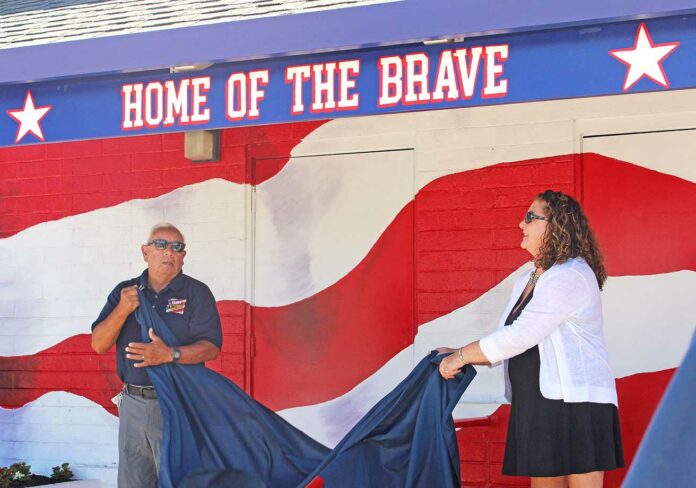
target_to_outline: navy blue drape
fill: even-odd
[[[328,454],[329,450],[250,397],[230,380],[202,365],[164,364],[148,368],[148,373],[158,395],[163,419],[163,433],[159,479],[159,488],[180,487],[185,477],[197,470],[215,471],[230,470],[225,474],[233,486],[293,488]],[[181,345],[141,292],[139,292],[140,305],[135,314],[142,327],[142,342],[150,342],[148,331],[149,326],[169,346]],[[186,483],[190,486],[202,486],[193,478]]]
[[[439,376],[438,366],[443,357],[433,352],[421,360],[408,377],[370,410],[340,442],[328,456],[301,485],[306,486],[318,476],[322,479],[326,488],[372,487],[377,488],[389,487],[400,488],[422,487],[457,488],[461,487],[459,457],[452,412],[462,394],[476,375],[475,368],[468,366],[452,380],[446,381]]]
[[[649,425],[622,486],[628,488],[681,487],[696,486],[696,422],[693,415],[696,410],[696,331],[691,340],[690,346],[681,364],[677,370],[663,396]]]
[[[165,364],[148,368],[149,375],[157,391],[163,418],[163,433],[159,479],[159,488],[231,486],[247,488],[279,488],[303,486],[321,478],[326,488],[381,487],[460,487],[459,456],[451,413],[457,402],[477,372],[469,365],[454,380],[442,381],[437,369],[442,357],[434,352],[424,358],[399,385],[368,412],[332,451],[320,444],[250,397],[228,379],[202,365]],[[135,313],[142,329],[143,342],[149,342],[148,331],[150,327],[170,346],[181,345],[144,296],[139,292],[140,306]]]

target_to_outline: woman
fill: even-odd
[[[581,488],[602,486],[604,471],[624,466],[618,416],[615,382],[609,366],[602,328],[601,289],[607,277],[599,249],[586,217],[577,201],[564,193],[547,190],[536,197],[520,225],[523,235],[521,246],[532,255],[534,266],[530,274],[522,276],[517,283],[497,331],[477,341],[457,349],[441,348],[440,352],[452,352],[440,364],[440,374],[449,380],[466,364],[492,364],[506,360],[506,395],[512,402],[502,474],[531,477],[533,488],[560,487]]]

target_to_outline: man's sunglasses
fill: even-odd
[[[547,217],[541,216],[534,213],[530,211],[528,211],[525,216],[524,220],[525,224],[529,224],[533,220],[548,220]]]
[[[168,241],[164,239],[154,239],[147,242],[146,245],[154,245],[156,250],[165,250],[169,247],[172,251],[176,252],[180,252],[184,251],[186,245],[184,242],[176,241]]]

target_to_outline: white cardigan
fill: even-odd
[[[541,363],[539,383],[542,395],[549,399],[561,399],[566,402],[589,402],[618,404],[614,377],[610,369],[603,332],[603,323],[600,291],[593,271],[582,258],[574,258],[562,264],[554,265],[540,276],[531,299],[519,316],[510,326],[504,326],[506,319],[528,282],[529,274],[525,273],[519,278],[513,289],[512,295],[498,326],[498,330],[480,340],[480,348],[491,364],[510,359],[538,344]],[[506,361],[505,362],[506,396],[510,401],[510,392]]]

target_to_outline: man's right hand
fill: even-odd
[[[138,287],[135,285],[131,286],[122,288],[120,294],[120,299],[118,305],[118,307],[125,311],[129,314],[138,308],[139,304],[138,293]]]

